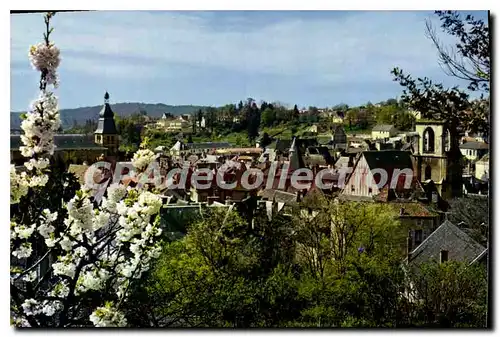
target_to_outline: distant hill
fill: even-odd
[[[156,104],[142,103],[117,103],[115,104],[111,104],[112,110],[120,116],[129,116],[142,110],[146,111],[148,116],[155,117],[161,117],[165,113],[169,113],[173,115],[190,114],[200,109],[207,108],[203,106],[183,105],[174,106],[160,103]],[[97,120],[99,113],[102,108],[102,104],[98,106],[84,107],[69,109],[64,109],[60,110],[60,113],[63,129],[71,128],[74,124],[74,120],[78,124],[83,125],[87,119]],[[21,120],[19,115],[23,112],[11,112],[11,119],[10,126],[11,130],[20,129]]]

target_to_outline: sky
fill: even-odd
[[[56,91],[62,108],[72,108],[102,104],[105,90],[110,93],[111,103],[128,102],[161,103],[175,105],[207,105],[218,106],[251,98],[290,105],[326,107],[344,103],[354,106],[370,101],[374,103],[400,96],[403,89],[392,80],[391,69],[397,66],[417,77],[428,77],[447,86],[466,85],[445,74],[438,63],[437,53],[433,43],[425,35],[425,20],[431,20],[439,31],[439,22],[434,14],[428,11],[153,11],[101,11],[87,12],[57,13],[52,22],[54,29],[51,38],[61,50],[60,86]],[[42,40],[44,25],[42,14],[11,14],[11,111],[24,111],[37,93],[38,73],[31,68],[28,57],[29,46]],[[471,13],[477,18],[487,19],[487,11]],[[449,36],[443,35],[442,42],[453,43]]]

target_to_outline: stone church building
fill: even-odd
[[[82,163],[92,164],[102,157],[111,158],[118,156],[119,138],[114,119],[114,114],[109,103],[109,94],[106,92],[104,96],[104,104],[100,112],[97,130],[94,135],[78,134],[57,134],[53,137],[56,147],[53,160],[63,162],[67,167],[71,164],[84,164]],[[21,139],[21,135],[11,135],[11,142],[10,146],[11,156],[11,163],[17,165],[21,165],[25,162],[26,158],[22,157],[19,148],[23,145]]]

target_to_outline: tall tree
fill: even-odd
[[[404,87],[402,99],[409,107],[420,112],[423,118],[442,120],[447,123],[450,133],[450,166],[452,191],[455,196],[459,196],[462,191],[462,180],[461,153],[459,149],[459,130],[480,131],[489,135],[489,103],[485,100],[477,100],[471,102],[467,93],[461,90],[456,86],[452,88],[446,88],[441,84],[436,84],[426,77],[414,79],[398,68],[392,70],[394,80]],[[464,22],[456,12],[443,12],[437,11],[436,14],[442,19],[444,31],[453,36],[459,37],[460,43],[456,45],[461,55],[475,66],[474,71],[478,76],[469,76],[469,89],[473,90],[482,89],[489,92],[489,30],[481,20],[476,20],[471,16],[467,16]],[[458,63],[454,63],[441,53],[441,57],[445,57],[447,67],[457,70]]]
[[[442,31],[456,38],[455,48],[449,48],[441,43],[431,22],[428,20],[426,24],[426,31],[427,35],[433,42],[438,50],[440,63],[445,72],[450,75],[469,82],[468,90],[483,90],[489,92],[490,72],[490,57],[491,53],[489,32],[490,28],[484,21],[476,19],[471,15],[466,15],[464,19],[461,14],[456,11],[435,11],[441,22],[440,27]]]
[[[295,103],[293,110],[293,114],[292,116],[293,120],[298,120],[299,118],[299,114],[300,116],[299,110],[296,104]]]
[[[266,108],[266,109],[262,111],[261,120],[262,125],[265,126],[272,126],[276,120],[276,111],[272,109],[268,108]]]

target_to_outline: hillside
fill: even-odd
[[[121,116],[129,116],[142,110],[146,111],[149,116],[154,117],[161,117],[163,113],[170,113],[173,115],[189,114],[199,109],[206,108],[202,106],[184,105],[176,106],[159,103],[156,104],[142,103],[133,102],[135,103],[120,103],[112,104],[111,106],[114,112]],[[85,124],[85,121],[89,119],[97,120],[102,105],[97,106],[85,107],[69,109],[64,109],[60,110],[62,125],[63,129],[67,129],[72,127],[75,121],[78,124]],[[16,129],[20,129],[20,125],[21,121],[20,116],[21,112],[11,112],[11,119],[10,126],[11,130]]]

